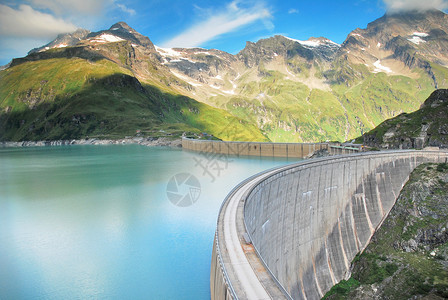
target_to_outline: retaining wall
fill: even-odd
[[[423,162],[447,162],[448,153],[435,151],[392,151],[390,152],[368,153],[306,161],[282,169],[257,183],[243,196],[244,204],[244,220],[246,229],[238,234],[248,233],[256,252],[268,271],[278,283],[284,292],[286,298],[299,299],[320,299],[331,287],[342,279],[349,277],[349,266],[355,255],[366,247],[376,229],[388,214],[413,169]],[[212,278],[216,279],[212,286],[212,299],[227,299],[231,294],[229,289],[236,280],[223,271],[226,267],[219,258],[224,241],[220,241],[217,233],[212,264]],[[237,288],[233,293],[239,298],[244,299],[244,295],[239,296]]]
[[[222,141],[202,140],[183,138],[182,141],[182,148],[188,150],[199,152],[223,154],[228,155],[242,155],[266,157],[278,157],[305,158],[310,156],[315,152],[319,150],[325,149],[329,150],[330,154],[346,154],[358,152],[361,150],[360,149],[349,147],[345,147],[333,146],[328,143],[277,143],[255,142],[240,142]]]

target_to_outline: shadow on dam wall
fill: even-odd
[[[435,151],[389,151],[391,152],[368,153],[306,161],[280,169],[252,185],[244,194],[243,214],[241,213],[245,226],[237,232],[242,245],[244,245],[243,235],[247,232],[260,260],[275,283],[279,286],[287,299],[320,299],[330,288],[341,280],[350,276],[349,269],[351,262],[357,253],[364,250],[376,229],[388,214],[413,169],[423,162],[447,162],[448,153]],[[247,300],[243,287],[232,276],[231,265],[224,263],[228,254],[225,240],[220,240],[220,221],[218,221],[212,265],[212,299],[227,299],[231,296]],[[273,298],[269,285],[263,284],[268,294]]]

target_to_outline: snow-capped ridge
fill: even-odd
[[[284,36],[287,39],[298,43],[306,47],[314,48],[322,46],[327,47],[340,47],[341,45],[328,39],[324,38],[311,38],[305,41],[301,40],[299,40]]]

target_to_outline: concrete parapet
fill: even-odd
[[[272,157],[280,157],[303,158],[309,157],[316,151],[324,149],[328,149],[331,154],[346,154],[360,151],[360,149],[354,150],[355,148],[340,147],[336,148],[327,143],[276,143],[254,142],[235,142],[223,141],[201,140],[182,138],[182,149],[206,153],[212,152],[219,154],[223,154],[249,156]]]
[[[223,257],[231,257],[233,247],[248,248],[242,237],[246,232],[258,257],[264,268],[252,267],[259,279],[267,273],[271,275],[271,282],[263,278],[263,287],[272,299],[277,299],[279,289],[285,299],[319,299],[335,284],[341,280],[350,276],[349,271],[350,264],[356,254],[365,249],[375,231],[381,224],[389,212],[413,169],[423,162],[447,162],[448,152],[430,151],[389,151],[385,152],[368,153],[311,160],[259,174],[239,185],[226,199],[220,212],[214,251]],[[222,295],[230,295],[230,287],[235,298],[248,299],[240,280],[234,275],[238,267],[215,259],[212,263],[212,299],[224,299]],[[237,227],[236,236],[237,246],[226,245],[231,238],[222,236],[224,213],[228,214],[226,204],[235,201],[241,206],[241,210],[235,210],[235,223],[245,223]],[[219,286],[215,278],[224,279],[225,287]],[[219,276],[220,269],[214,263],[219,265],[225,272]],[[224,287],[228,289],[222,294]]]

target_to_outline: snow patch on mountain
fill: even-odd
[[[429,35],[428,33],[418,32],[413,32],[413,36],[412,37],[407,39],[409,41],[417,45],[419,45],[421,43],[426,43],[426,41],[421,38],[428,37]]]
[[[419,45],[421,43],[425,43],[427,42],[418,36],[413,36],[412,38],[408,38],[407,40],[417,45]]]
[[[193,53],[196,55],[203,54],[207,55],[211,55],[210,52],[206,51],[200,51]]]
[[[155,47],[156,51],[161,55],[164,60],[163,64],[180,62],[187,61],[195,64],[196,62],[191,60],[188,58],[182,56],[186,53],[175,50],[172,48],[163,48],[156,46]]]
[[[306,41],[299,40],[287,37],[284,37],[292,41],[294,41],[301,44],[303,46],[307,47],[314,48],[318,47],[323,46],[329,47],[334,46],[340,47],[340,45],[330,40],[326,39],[310,39]]]
[[[352,33],[349,35],[353,36],[357,36],[365,39],[365,37],[360,34],[356,33]]]
[[[95,43],[99,43],[116,42],[123,41],[125,40],[121,38],[110,34],[104,33],[99,36],[97,36],[90,40],[90,42]]]
[[[425,37],[429,36],[429,34],[427,33],[418,32],[414,32],[413,34],[414,36]]]
[[[375,68],[374,71],[374,73],[384,72],[388,73],[392,73],[392,70],[388,67],[381,65],[381,61],[379,60],[378,60],[373,64]]]
[[[181,57],[182,55],[182,53],[171,48],[163,48],[156,46],[155,47],[156,50],[161,56],[166,57]]]

